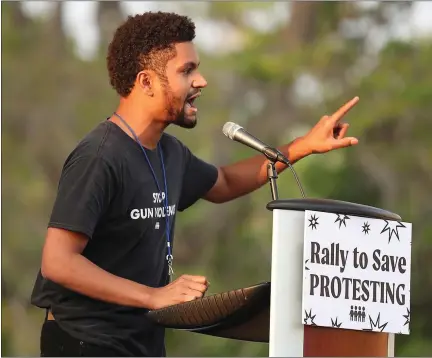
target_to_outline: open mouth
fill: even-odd
[[[194,106],[194,102],[200,95],[200,93],[198,93],[190,97],[186,100],[186,106],[191,108],[196,109],[195,104]]]

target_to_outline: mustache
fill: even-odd
[[[188,94],[188,96],[186,98],[187,100],[191,98],[196,96],[200,96],[202,94],[202,90],[196,90],[198,91],[194,91]]]

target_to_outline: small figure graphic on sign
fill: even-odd
[[[383,220],[387,223],[381,232],[381,234],[382,234],[387,231],[389,232],[389,240],[388,242],[389,244],[393,235],[394,234],[398,240],[399,241],[400,241],[399,236],[398,228],[406,228],[406,226],[401,223],[397,221],[391,221]]]
[[[365,311],[365,307],[357,306],[351,306],[350,314],[350,321],[359,322],[365,322],[366,315]]]
[[[339,228],[340,228],[342,224],[346,227],[346,220],[349,219],[350,219],[347,215],[343,215],[342,219],[341,216],[342,215],[336,214],[337,216],[337,220],[336,218],[335,223],[339,222]]]
[[[406,323],[405,321],[404,326],[410,323],[410,310],[407,308],[406,307],[407,313],[408,314],[402,316],[406,319]]]
[[[318,222],[318,217],[317,217],[314,215],[313,214],[309,220],[310,224],[309,223],[309,227],[312,227],[312,231],[314,229],[316,229],[316,227],[319,223]]]
[[[362,232],[366,233],[364,234],[369,234],[370,228],[370,226],[368,222],[365,222],[363,226],[361,227],[363,228]]]

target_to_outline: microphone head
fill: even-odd
[[[237,131],[241,129],[242,129],[242,127],[232,122],[226,122],[224,125],[222,130],[225,136],[227,136],[229,139],[234,140],[234,136]]]

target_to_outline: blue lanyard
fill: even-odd
[[[165,196],[164,200],[165,208],[166,230],[167,248],[167,252],[166,259],[168,263],[169,273],[170,278],[174,273],[172,265],[173,261],[173,256],[171,251],[170,234],[169,220],[168,209],[168,189],[166,180],[165,165],[164,165],[162,148],[158,142],[159,157],[160,156],[165,189]],[[151,171],[157,187],[160,193],[162,193],[161,189],[154,171],[145,149],[140,142],[136,134],[133,130],[123,118],[118,114],[114,111],[114,115],[118,117],[128,128],[141,148],[144,154]]]

